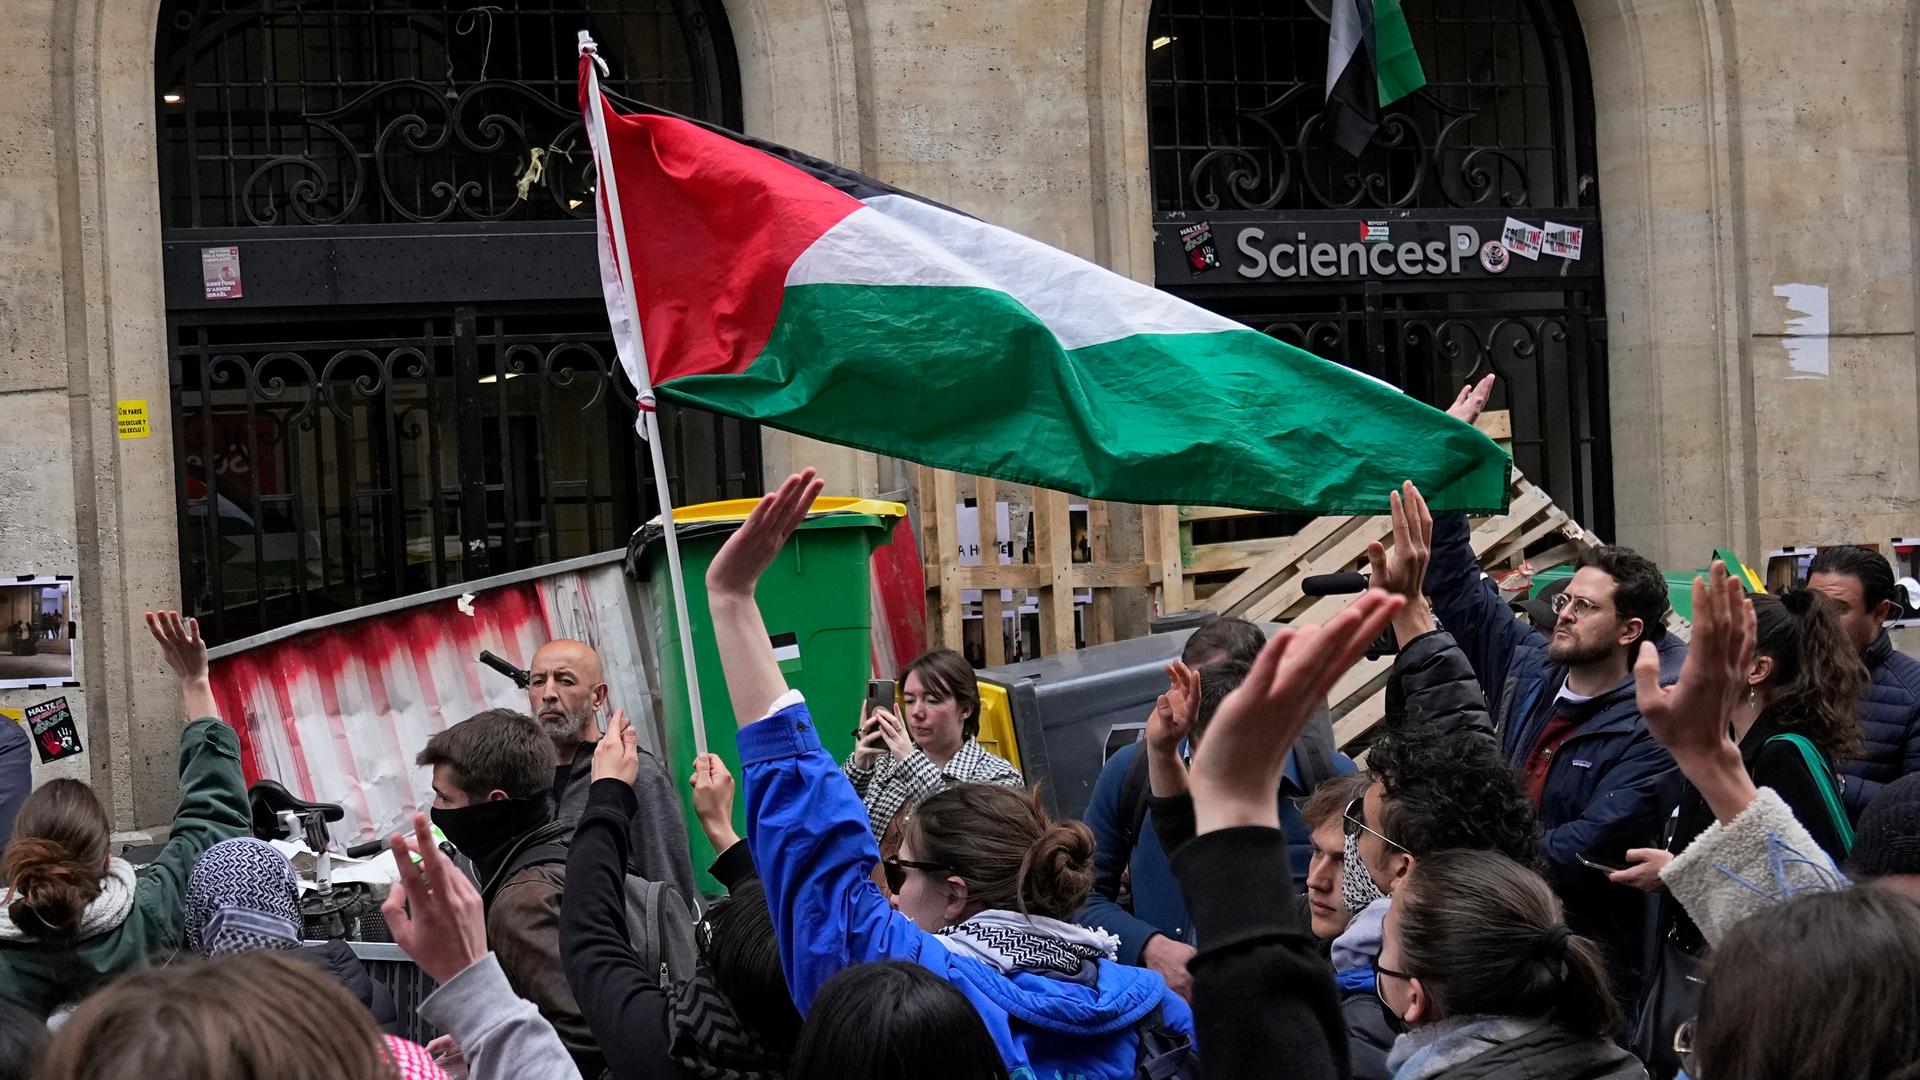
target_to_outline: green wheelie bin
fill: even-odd
[[[898,503],[823,496],[761,579],[755,595],[787,684],[805,693],[824,746],[840,761],[850,754],[871,667],[871,554],[878,545],[890,542],[893,526],[907,511]],[[649,632],[657,650],[665,746],[663,760],[680,793],[699,888],[718,894],[721,886],[704,872],[715,856],[695,816],[688,781],[696,751],[678,620],[672,596],[662,522],[656,518],[635,533],[629,545],[628,573],[647,584]],[[721,755],[736,778],[742,776],[735,741],[736,724],[715,642],[705,584],[706,570],[724,542],[745,519],[758,500],[740,499],[676,508],[675,517],[709,751]],[[744,799],[736,794],[735,829],[745,836]]]

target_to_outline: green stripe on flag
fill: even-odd
[[[743,374],[676,378],[657,388],[668,399],[821,439],[947,469],[1107,499],[1317,513],[1385,513],[1388,493],[1404,479],[1415,480],[1436,510],[1499,511],[1506,507],[1510,460],[1476,429],[1359,374],[1249,329],[1209,333],[1141,334],[1069,351],[1036,315],[1007,294],[986,288],[812,284],[788,287],[769,344]]]
[[[1385,106],[1425,86],[1427,80],[1412,41],[1400,0],[1374,0],[1374,26],[1377,58],[1376,74],[1380,106]]]

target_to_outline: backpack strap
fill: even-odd
[[[1796,733],[1785,733],[1771,736],[1764,745],[1786,742],[1798,750],[1808,771],[1812,774],[1840,842],[1843,856],[1850,853],[1854,843],[1854,832],[1836,784],[1833,772],[1824,755],[1803,735]]]
[[[1166,1025],[1161,1004],[1157,1005],[1134,1025],[1137,1044],[1135,1080],[1188,1080],[1198,1074],[1191,1039]]]
[[[498,892],[505,884],[522,871],[531,867],[556,863],[564,864],[569,856],[566,842],[556,840],[530,845],[511,856],[505,868],[498,872],[482,891],[483,907],[489,909]]]
[[[1149,778],[1146,746],[1142,743],[1140,752],[1130,761],[1124,777],[1117,808],[1117,815],[1121,830],[1121,850],[1129,861],[1143,830],[1149,808]]]

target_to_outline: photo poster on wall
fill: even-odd
[[[78,627],[73,614],[73,576],[24,574],[0,578],[0,688],[52,688],[77,687],[75,638]]]

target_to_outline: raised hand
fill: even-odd
[[[396,834],[388,840],[401,876],[380,909],[395,941],[430,978],[443,985],[487,954],[484,906],[478,891],[470,879],[443,854],[433,840],[427,814],[415,814],[413,841]],[[412,855],[421,856],[417,864]]]
[[[1719,821],[1730,822],[1758,796],[1730,732],[1731,715],[1745,686],[1745,674],[1750,670],[1756,634],[1754,610],[1738,580],[1728,577],[1723,562],[1713,562],[1708,580],[1697,577],[1693,584],[1693,631],[1689,651],[1676,684],[1665,688],[1659,685],[1660,664],[1656,649],[1644,644],[1634,666],[1637,703],[1650,734],[1669,750],[1687,780],[1695,786]]]
[[[887,752],[899,760],[904,761],[913,754],[916,748],[903,722],[889,711],[883,708],[875,708],[872,712],[872,718],[876,723],[878,732]]]
[[[1475,423],[1484,410],[1490,399],[1495,379],[1495,374],[1489,373],[1476,383],[1469,383],[1460,390],[1454,401],[1445,412],[1469,424]]]
[[[1634,666],[1637,702],[1651,735],[1677,757],[1686,754],[1717,753],[1736,748],[1729,734],[1730,717],[1744,687],[1753,649],[1753,609],[1738,581],[1728,576],[1723,562],[1713,562],[1707,579],[1696,577],[1693,586],[1693,631],[1687,656],[1678,679],[1671,687],[1659,685],[1660,662],[1657,650],[1643,646]]]
[[[1220,704],[1193,759],[1190,772],[1198,834],[1240,825],[1279,827],[1276,797],[1287,757],[1327,690],[1352,666],[1405,602],[1402,597],[1371,588],[1322,626],[1287,627],[1276,633],[1259,654],[1244,682]]]
[[[1431,554],[1433,519],[1425,501],[1412,481],[1406,481],[1400,490],[1390,493],[1390,510],[1392,521],[1392,547],[1390,551],[1378,540],[1369,544],[1367,550],[1372,586],[1404,597],[1413,602],[1421,599],[1424,580]]]
[[[695,758],[691,779],[692,799],[698,821],[717,854],[722,853],[740,840],[732,825],[732,818],[736,781],[719,755],[708,753]]]
[[[167,664],[178,677],[182,692],[184,713],[188,721],[219,715],[210,684],[207,644],[200,634],[197,619],[183,619],[178,611],[145,612],[148,628],[160,646]]]
[[[161,648],[163,656],[169,666],[180,680],[205,679],[208,675],[207,645],[200,635],[197,620],[192,618],[183,619],[179,611],[170,610],[158,612],[147,612],[145,616],[148,628]]]
[[[637,735],[623,709],[617,709],[609,724],[609,728],[596,745],[593,757],[591,777],[593,781],[611,778],[619,779],[630,786],[637,781],[638,763]]]
[[[824,485],[810,468],[787,478],[776,491],[762,498],[743,524],[728,539],[710,564],[707,575],[709,595],[751,596],[759,578],[806,516]]]
[[[1180,742],[1190,734],[1197,714],[1200,694],[1199,674],[1182,661],[1176,660],[1165,668],[1172,684],[1167,692],[1159,696],[1147,722],[1146,737],[1149,748],[1176,753]]]

